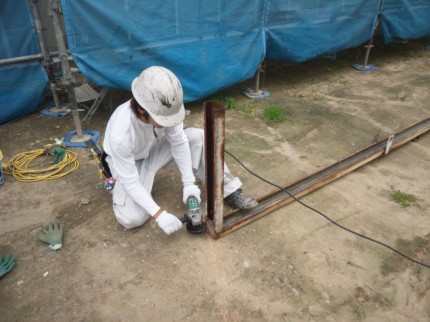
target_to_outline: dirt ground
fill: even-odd
[[[137,229],[125,230],[114,219],[109,192],[97,189],[99,181],[95,162],[86,148],[76,148],[80,164],[79,169],[60,179],[29,183],[18,182],[9,174],[0,188],[0,254],[14,254],[16,267],[0,279],[0,321],[430,321],[430,269],[410,262],[388,249],[340,229],[322,217],[297,203],[290,204],[216,241],[205,235],[191,235],[184,229],[168,237],[152,221]],[[417,122],[430,117],[430,52],[424,50],[430,40],[420,40],[374,47],[368,61],[379,68],[374,72],[361,72],[351,68],[352,63],[363,63],[364,53],[362,48],[339,53],[336,60],[321,58],[305,63],[267,62],[261,86],[273,95],[266,100],[250,100],[240,93],[242,89],[253,85],[253,79],[218,93],[212,97],[228,103],[230,109],[226,111],[226,149],[238,157],[248,167],[268,180],[284,186],[334,163]],[[300,199],[345,226],[396,248],[417,260],[430,264],[430,174],[430,135],[426,133],[419,138]],[[37,113],[0,127],[0,147],[6,161],[18,153],[37,149],[74,130],[73,117],[47,118]],[[172,167],[158,173],[153,194],[161,206],[180,216],[184,213],[178,172]],[[108,118],[115,106],[128,98],[129,93],[112,90],[85,129],[100,131],[102,137]],[[36,238],[38,231],[51,220],[65,223],[64,244],[60,251],[52,252]],[[227,155],[226,161],[234,173],[242,179],[246,191],[258,197],[276,189],[249,174]],[[263,109],[269,105],[282,107],[289,120],[281,123],[265,123],[262,118]],[[202,101],[186,105],[191,112],[185,121],[187,126],[203,126]],[[395,191],[417,197],[408,208],[392,198]]]

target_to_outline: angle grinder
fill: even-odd
[[[203,214],[199,203],[197,198],[191,195],[187,200],[187,213],[182,217],[180,219],[182,223],[186,223],[186,227],[188,231],[193,234],[199,234],[204,232],[206,227],[203,221]]]

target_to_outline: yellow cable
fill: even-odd
[[[30,163],[42,156],[48,157],[48,150],[44,149],[39,149],[31,151],[20,153],[12,158],[8,163],[8,166],[16,180],[24,182],[31,182],[56,179],[67,175],[79,168],[79,162],[76,153],[66,149],[65,157],[61,161],[46,168],[36,168],[34,165],[32,170],[30,164]]]

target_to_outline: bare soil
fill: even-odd
[[[110,193],[98,189],[99,182],[96,164],[87,148],[75,148],[80,164],[79,169],[60,179],[29,183],[18,182],[9,174],[0,188],[0,255],[11,253],[16,259],[16,268],[0,279],[0,321],[430,321],[430,269],[407,260],[390,250],[339,228],[321,216],[297,203],[290,204],[216,241],[205,235],[191,235],[184,229],[168,237],[152,221],[137,229],[126,230],[114,219]],[[256,173],[277,184],[284,186],[342,159],[415,123],[430,117],[430,52],[424,50],[429,40],[420,40],[402,44],[378,45],[372,49],[369,62],[378,66],[376,72],[360,72],[350,67],[354,63],[363,63],[363,48],[340,52],[335,61],[323,58],[303,63],[267,62],[260,86],[272,94],[266,100],[250,100],[240,93],[243,88],[253,86],[253,79],[218,93],[213,98],[234,102],[226,112],[226,148]],[[430,173],[430,135],[425,135],[300,199],[348,228],[385,243],[424,263],[430,264]],[[6,161],[19,153],[36,149],[75,130],[72,117],[46,118],[37,113],[0,127],[0,147]],[[169,168],[158,173],[153,194],[160,205],[181,217],[185,210],[181,202],[181,186],[177,169]],[[103,132],[112,110],[130,96],[128,92],[111,90],[89,124],[84,123],[83,128]],[[227,155],[226,161],[234,173],[242,179],[245,191],[258,197],[277,189],[251,175]],[[64,244],[60,251],[52,252],[37,237],[38,231],[51,220],[65,223]],[[280,106],[289,118],[281,123],[265,123],[261,114],[267,105]],[[186,126],[203,126],[202,101],[185,106],[192,112],[186,119]],[[418,199],[408,207],[403,207],[391,198],[394,191],[410,194]]]

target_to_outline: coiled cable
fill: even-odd
[[[39,167],[46,162],[49,157],[49,150],[45,149],[38,149],[20,153],[15,156],[7,163],[9,169],[16,180],[24,182],[33,182],[45,180],[53,180],[67,175],[79,168],[79,162],[77,156],[77,154],[69,150],[65,150],[65,154],[63,159],[57,163],[52,164],[44,168]],[[29,165],[42,156],[45,156],[45,160],[39,164]]]

